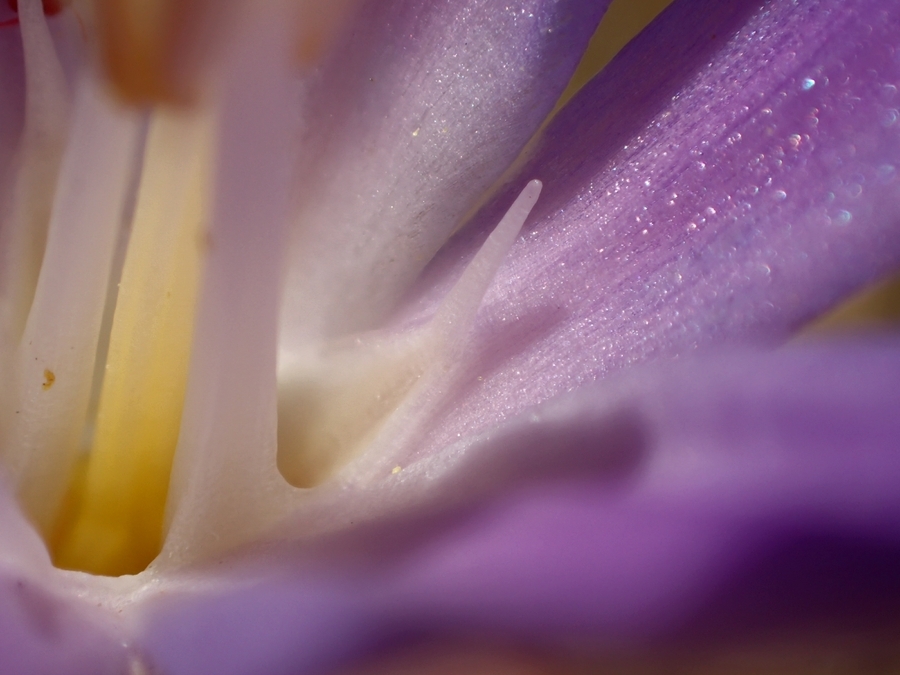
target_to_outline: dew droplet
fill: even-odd
[[[851,222],[852,218],[852,214],[846,210],[839,210],[836,215],[836,220],[838,224],[845,225]]]

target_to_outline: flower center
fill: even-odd
[[[539,194],[540,184],[533,180],[510,209],[427,325],[397,334],[370,333],[321,344],[281,345],[277,383],[277,455],[266,455],[267,397],[275,400],[275,360],[264,356],[277,331],[278,285],[278,234],[267,229],[280,211],[269,206],[283,197],[278,181],[262,180],[238,203],[224,186],[252,183],[254,166],[268,165],[281,144],[283,81],[255,93],[226,81],[218,97],[184,112],[156,106],[148,117],[120,107],[89,77],[78,82],[72,115],[68,115],[65,78],[46,78],[59,67],[40,8],[33,0],[22,0],[21,19],[28,71],[28,110],[13,208],[0,251],[11,263],[2,287],[3,365],[13,378],[3,392],[0,449],[24,509],[43,534],[57,566],[109,575],[141,572],[158,554],[172,528],[204,530],[203,514],[218,503],[217,516],[239,509],[242,518],[228,522],[235,541],[243,541],[284,517],[303,490],[327,480],[361,453],[397,439],[390,421],[409,414],[438,387],[461,349],[484,293]],[[255,107],[270,94],[273,119],[258,121],[243,139],[233,125],[247,119],[231,113],[247,103]],[[236,75],[240,86],[261,71],[250,69]]]

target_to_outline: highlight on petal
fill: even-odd
[[[281,340],[293,344],[338,337],[380,326],[417,275],[519,152],[556,102],[608,2],[526,0],[513,5],[475,0],[460,2],[384,2],[373,0],[363,5],[313,79],[306,94],[309,107],[303,138],[303,154],[284,303]]]

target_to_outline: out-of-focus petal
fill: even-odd
[[[900,613],[900,588],[894,571],[900,562],[900,456],[897,452],[900,356],[895,344],[792,350],[773,355],[739,353],[658,368],[643,367],[559,400],[459,451],[475,458],[453,489],[475,491],[496,478],[491,491],[456,513],[384,523],[330,543],[323,558],[281,551],[281,562],[274,568],[261,559],[210,569],[203,588],[190,595],[166,593],[148,601],[135,617],[152,660],[167,673],[249,673],[260,666],[250,656],[262,657],[267,673],[323,672],[373,649],[422,638],[476,635],[614,650],[642,645],[699,644],[755,635],[776,626],[780,636],[862,630],[891,624]],[[534,460],[547,452],[551,472]]]
[[[777,340],[852,289],[900,265],[900,7],[884,0],[827,0],[800,4],[779,0],[775,2],[677,2],[629,46],[553,122],[520,176],[544,180],[545,187],[528,232],[513,249],[485,303],[466,376],[471,385],[448,405],[448,415],[423,448],[440,448],[459,435],[482,429],[532,404],[635,362],[678,354],[722,340]],[[436,301],[497,214],[489,207],[482,221],[448,247],[425,276],[421,287],[431,294],[419,307]]]
[[[614,639],[699,632],[711,634],[809,622],[818,627],[843,623],[852,628],[893,620],[900,605],[900,585],[890,570],[900,557],[900,500],[894,487],[900,474],[900,454],[897,449],[900,354],[894,344],[856,347],[856,351],[821,346],[765,356],[746,353],[636,370],[562,399],[494,434],[489,447],[467,449],[476,459],[451,490],[512,480],[526,487],[508,492],[425,553],[414,554],[403,582],[442,590],[438,597],[462,609],[463,586],[491,620],[539,632],[598,631]]]
[[[211,50],[212,35],[217,31],[210,26],[220,22],[219,15],[233,13],[237,2],[212,3],[205,0],[94,0],[87,15],[94,31],[107,77],[118,95],[131,103],[146,104],[162,101],[183,103],[196,96],[199,53]]]
[[[479,197],[499,177],[547,115],[565,85],[608,2],[577,0],[523,0],[501,3],[472,0],[444,2],[374,0],[365,4],[331,58],[322,67],[308,93],[310,108],[305,139],[300,203],[283,319],[287,344],[304,337],[331,336],[375,326],[454,230]]]

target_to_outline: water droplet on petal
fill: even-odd
[[[849,211],[845,210],[839,210],[836,215],[836,219],[835,219],[838,224],[845,225],[850,223],[852,219],[852,215]]]

